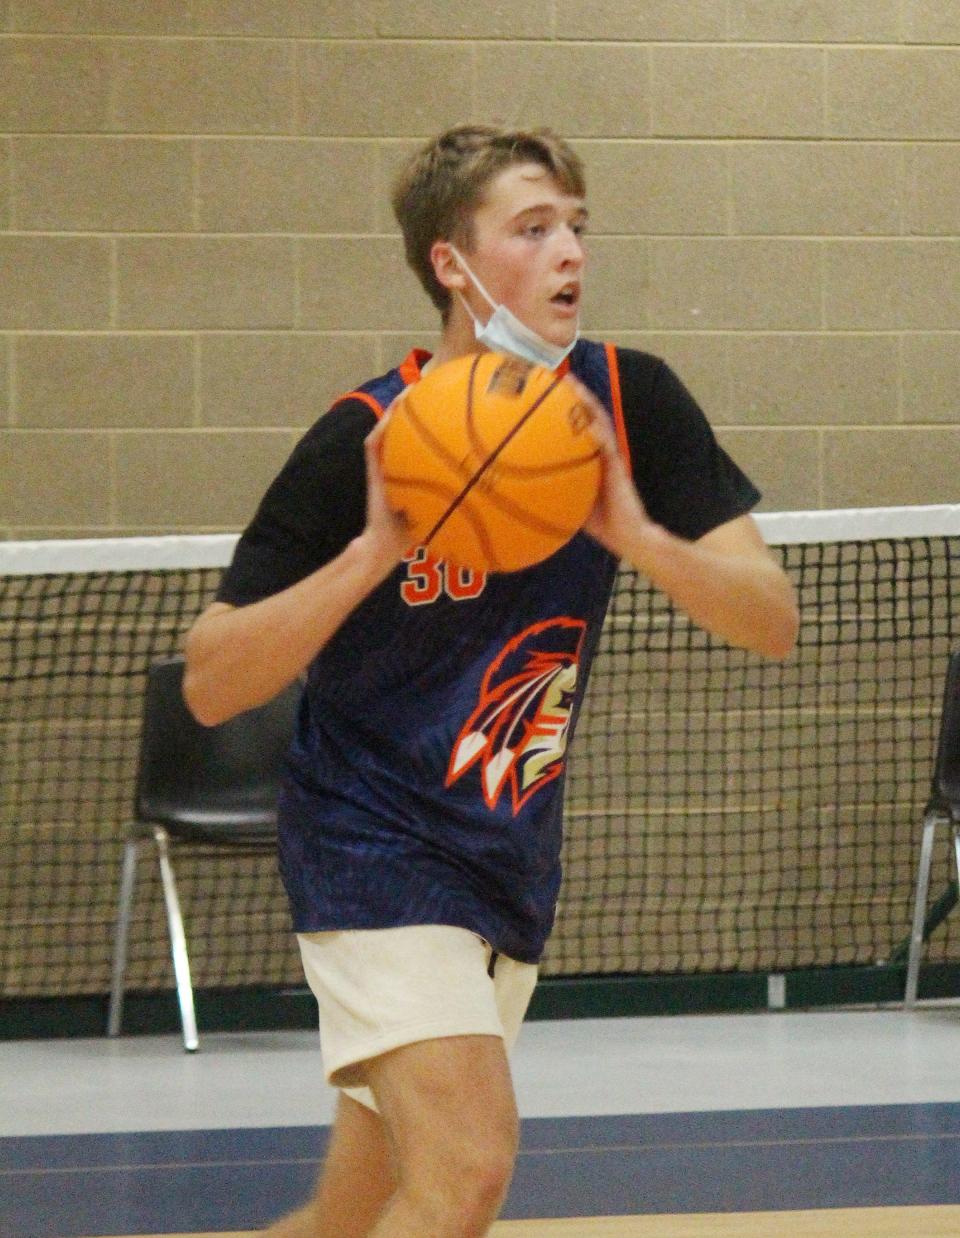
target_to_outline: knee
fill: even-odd
[[[428,1174],[420,1179],[421,1198],[435,1219],[436,1233],[458,1238],[482,1238],[498,1215],[510,1185],[517,1152],[517,1133],[513,1130],[490,1134],[480,1139],[451,1138],[444,1148],[437,1150]]]
[[[486,1218],[486,1225],[490,1223],[489,1218],[496,1215],[507,1193],[513,1174],[517,1151],[516,1138],[504,1138],[486,1143],[481,1147],[470,1150],[459,1158],[451,1183],[452,1188],[462,1203],[468,1203],[467,1213],[478,1217],[481,1222]],[[482,1226],[478,1232],[484,1233]]]
[[[458,1223],[458,1228],[452,1230],[466,1238],[485,1234],[499,1212],[510,1185],[517,1153],[518,1136],[516,1127],[505,1127],[484,1132],[481,1138],[452,1139],[445,1150],[445,1170],[442,1194],[447,1210]]]

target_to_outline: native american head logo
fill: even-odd
[[[492,663],[483,677],[478,705],[456,738],[445,783],[449,786],[479,762],[482,791],[488,808],[494,808],[505,788],[510,787],[514,816],[535,792],[562,773],[585,624],[578,620],[559,618],[535,624],[512,639]]]

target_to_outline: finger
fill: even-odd
[[[605,456],[618,458],[619,454],[613,430],[608,418],[604,415],[600,415],[591,423],[590,430]]]
[[[603,406],[596,395],[580,380],[573,373],[568,373],[563,380],[568,386],[572,387],[580,401],[589,407],[598,415],[604,412]]]
[[[572,387],[580,403],[586,407],[592,415],[589,429],[606,454],[616,453],[616,445],[609,416],[597,396],[572,374],[568,374],[564,380]]]
[[[365,438],[364,443],[365,449],[369,452],[377,453],[381,444],[385,429],[385,419],[381,419]]]
[[[384,423],[383,418],[364,440],[365,464],[367,487],[367,513],[368,523],[379,524],[387,520],[406,537],[410,527],[409,517],[404,511],[396,509],[390,504],[383,479],[382,466]]]

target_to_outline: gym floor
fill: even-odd
[[[960,1004],[946,1003],[906,1012],[898,1009],[538,1022],[525,1026],[513,1062],[523,1130],[516,1176],[495,1238],[761,1238],[845,1235],[849,1238],[931,1238],[960,1232]],[[322,1081],[316,1038],[311,1032],[202,1034],[199,1053],[187,1056],[176,1037],[1,1042],[0,1047],[0,1233],[5,1238],[104,1238],[108,1235],[234,1235],[257,1231],[309,1192],[323,1148],[335,1098]]]

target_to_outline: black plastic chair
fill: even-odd
[[[177,656],[150,667],[145,692],[134,820],[127,830],[115,937],[107,1035],[116,1036],[121,1030],[129,931],[139,848],[152,840],[157,848],[185,1047],[188,1052],[197,1050],[198,1038],[186,938],[170,853],[180,843],[218,856],[226,852],[249,854],[272,850],[275,845],[278,795],[284,761],[291,737],[302,686],[297,681],[271,701],[214,727],[204,727],[192,717],[182,697],[183,659]]]
[[[904,1004],[909,1009],[916,1004],[918,990],[920,961],[924,943],[934,929],[957,903],[960,889],[960,649],[951,656],[948,665],[932,789],[925,811],[908,960]],[[945,824],[952,829],[957,882],[939,902],[933,924],[927,914],[927,905],[933,848],[937,826]]]

